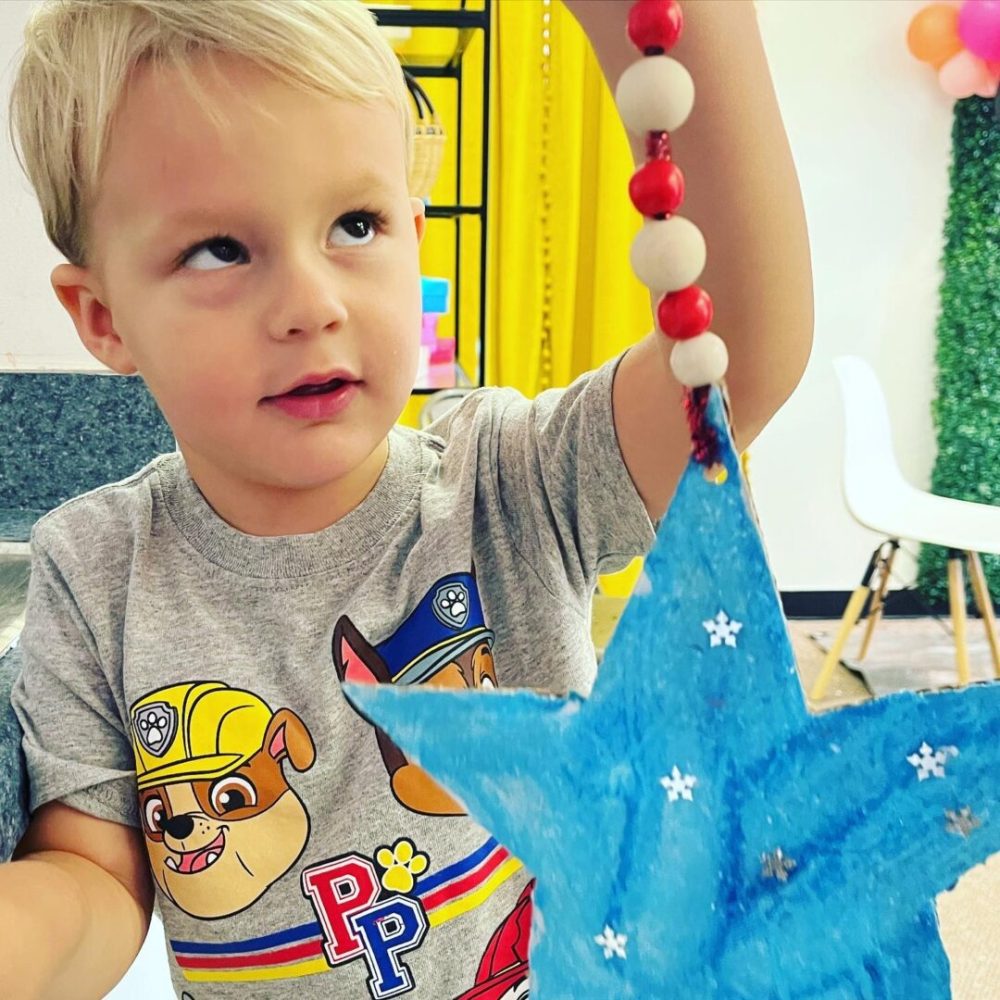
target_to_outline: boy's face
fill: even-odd
[[[221,102],[232,125],[221,137],[172,72],[137,71],[115,124],[92,221],[91,268],[56,267],[51,281],[89,351],[120,374],[140,373],[162,409],[197,484],[219,513],[240,529],[260,535],[318,530],[314,514],[323,509],[327,524],[364,497],[385,464],[386,434],[403,409],[414,381],[418,359],[421,301],[418,251],[424,224],[422,201],[408,197],[401,124],[394,110],[304,94],[233,56],[217,62],[234,88],[274,114],[273,121],[233,98],[199,65],[199,78]],[[293,417],[268,400],[313,374],[342,370],[357,380],[339,412],[321,419]]]

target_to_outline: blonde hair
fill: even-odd
[[[113,123],[132,72],[143,63],[175,69],[212,122],[221,127],[225,119],[209,101],[191,69],[193,62],[219,53],[243,56],[289,85],[311,92],[363,103],[389,102],[400,116],[404,135],[407,173],[412,155],[413,124],[406,85],[398,59],[378,28],[373,14],[357,0],[126,0],[44,0],[31,14],[24,33],[23,53],[9,99],[9,130],[16,157],[36,192],[48,237],[73,265],[88,266],[88,214],[95,201]]]

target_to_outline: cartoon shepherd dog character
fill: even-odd
[[[190,682],[159,689],[136,701],[131,710],[131,731],[136,764],[140,814],[153,875],[161,891],[184,912],[209,920],[234,914],[250,906],[297,861],[309,839],[310,820],[302,802],[285,779],[281,762],[287,759],[298,773],[309,769],[315,761],[314,741],[302,720],[286,707],[274,713],[258,695],[217,682]]]
[[[390,638],[373,648],[347,616],[338,619],[332,638],[333,661],[339,680],[365,683],[422,684],[453,688],[498,688],[492,649],[495,634],[486,627],[474,575],[460,572],[443,578],[433,585],[412,613]],[[429,815],[465,815],[463,808],[416,765],[411,763],[384,731],[374,726],[381,754],[390,778],[390,786],[396,799],[411,811]]]

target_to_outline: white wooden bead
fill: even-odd
[[[698,227],[689,220],[678,216],[672,216],[664,220],[648,219],[633,240],[630,250],[630,259],[633,270],[641,282],[655,294],[680,290],[694,283],[705,267],[707,252],[705,240]]]
[[[674,131],[687,120],[694,104],[694,84],[688,71],[681,63],[665,55],[643,57],[624,70],[616,86],[615,101],[620,115],[627,129],[638,136],[650,131]]]
[[[694,388],[718,382],[724,377],[728,367],[728,351],[722,339],[712,332],[708,331],[695,337],[677,342],[671,351],[670,360],[671,369],[679,382],[688,387]]]

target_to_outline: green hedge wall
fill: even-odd
[[[952,134],[952,156],[940,302],[941,310],[937,325],[937,397],[932,406],[938,449],[931,484],[932,492],[945,496],[1000,506],[1000,124],[994,116],[994,101],[975,97],[956,101]],[[923,598],[934,605],[947,603],[947,550],[925,544],[920,551],[917,587]],[[983,556],[983,563],[995,605],[1000,597],[1000,556]]]

